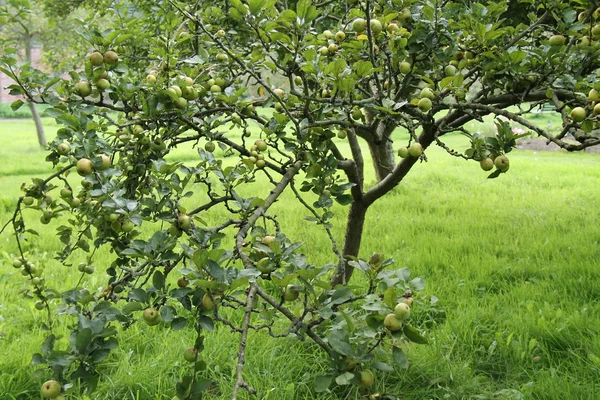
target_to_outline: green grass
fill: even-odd
[[[437,146],[426,151],[429,162],[417,165],[400,186],[369,209],[361,257],[377,252],[396,258],[396,267],[407,267],[427,281],[426,293],[440,298],[436,306],[422,305],[414,308],[414,321],[426,329],[432,344],[425,346],[409,345],[406,349],[411,365],[408,370],[377,374],[375,391],[409,399],[600,399],[600,310],[596,305],[600,294],[600,216],[600,159],[599,155],[519,151],[511,153],[511,171],[496,180],[487,180],[476,163],[452,158]],[[193,339],[193,330],[174,331],[137,324],[120,336],[120,347],[100,366],[101,380],[93,399],[171,399],[174,385],[183,370],[181,352]],[[40,384],[52,374],[31,365],[31,355],[38,350],[44,335],[38,323],[43,319],[32,303],[17,294],[25,283],[6,258],[0,258],[0,399],[37,399]],[[325,357],[309,343],[288,339],[273,339],[263,334],[250,333],[246,378],[265,399],[359,399],[365,391],[335,392],[318,396],[312,390],[311,377],[326,369]],[[14,206],[20,184],[49,171],[44,152],[38,149],[32,123],[28,121],[0,122],[0,189],[0,221],[6,221]],[[306,242],[303,251],[317,265],[332,261],[325,234],[300,217],[308,214],[288,195],[276,204],[274,212],[281,217],[283,231],[294,239]],[[210,366],[206,376],[218,383],[208,398],[230,398],[238,337],[221,326],[208,339],[205,356]],[[32,228],[44,233],[26,244],[27,249],[40,255],[58,249],[59,239],[37,221],[36,213],[28,212]],[[47,257],[43,263],[47,281],[73,284],[80,276]],[[341,241],[346,208],[335,206],[336,238]],[[14,240],[6,233],[0,236],[0,251],[16,253]],[[89,278],[87,288],[102,288],[106,278],[99,272]],[[195,149],[180,150],[173,156],[190,162],[195,158]],[[457,135],[444,139],[453,146],[464,147],[464,141]],[[102,250],[97,261],[98,272],[111,255]],[[50,140],[57,128],[51,121],[45,121]],[[84,258],[79,253],[72,259],[76,263]]]

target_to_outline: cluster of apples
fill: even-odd
[[[589,100],[588,107],[585,108],[580,106],[572,109],[570,113],[570,116],[573,122],[577,123],[581,123],[587,119],[590,112],[595,116],[600,115],[600,92],[595,89],[591,89],[588,94],[587,99]]]
[[[505,155],[491,155],[480,160],[480,165],[481,169],[485,171],[489,171],[495,167],[495,168],[501,172],[505,172],[509,170],[510,164],[508,157]]]
[[[403,146],[399,148],[398,152],[398,156],[402,158],[413,157],[417,158],[421,156],[423,152],[423,148],[421,144],[420,143],[415,141],[410,146],[410,147]]]
[[[402,329],[404,321],[409,318],[411,312],[410,305],[414,300],[410,297],[406,297],[394,307],[394,312],[387,315],[384,320],[384,327],[391,332],[396,332]]]
[[[108,70],[119,61],[119,57],[117,53],[111,50],[106,52],[103,54],[97,51],[92,52],[89,57],[89,61],[93,69],[94,85],[99,92],[109,89],[111,84],[110,85]],[[82,80],[75,84],[74,89],[75,93],[82,97],[89,96],[92,92],[92,87],[89,81],[85,80]]]

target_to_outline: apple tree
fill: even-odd
[[[9,53],[2,57],[2,70],[18,82],[11,90],[29,102],[51,105],[46,113],[62,125],[47,154],[56,172],[23,186],[24,192],[10,221],[20,253],[14,263],[31,285],[25,296],[37,299],[36,307],[47,311],[49,335],[33,363],[50,365],[58,382],[81,381],[93,389],[102,360],[118,345],[116,327],[126,328],[140,318],[158,329],[194,327],[198,338],[183,352],[190,369],[174,390],[179,398],[197,398],[208,385],[202,372],[210,366],[202,356],[205,335],[219,322],[240,335],[233,399],[240,390],[256,393],[244,376],[246,340],[250,330],[270,335],[310,338],[330,361],[330,373],[315,378],[315,391],[354,384],[369,388],[376,378],[371,370],[391,371],[391,363],[406,368],[403,341],[427,342],[421,330],[410,323],[412,296],[424,283],[378,253],[365,260],[358,257],[369,207],[396,187],[412,169],[427,161],[426,149],[433,144],[468,162],[478,162],[491,179],[509,173],[509,154],[519,137],[511,129],[511,122],[571,152],[598,144],[600,11],[592,2],[528,1],[322,1],[235,0],[192,3],[174,0],[154,2],[134,1],[130,19],[153,21],[137,31],[143,40],[122,29],[89,26],[84,36],[90,52],[68,79],[53,77],[18,62]],[[63,245],[55,257],[67,266],[73,253],[84,252],[88,261],[77,266],[81,278],[76,288],[65,288],[45,280],[26,239],[32,234],[22,210],[39,210],[41,222],[55,227]],[[331,264],[313,265],[292,232],[285,232],[270,207],[287,192],[306,209],[307,218],[331,240]],[[562,129],[554,133],[527,120],[524,115],[539,106],[550,106],[562,117]],[[67,349],[56,348],[52,327],[62,319],[75,320]],[[469,123],[491,114],[496,117],[497,135],[487,136],[468,130]],[[339,239],[332,231],[334,202],[347,207],[345,234]],[[87,274],[107,274],[106,290],[94,296],[85,286]],[[461,153],[443,142],[448,133],[460,133],[469,139],[472,147]],[[178,162],[167,156],[185,145],[198,150],[195,162]],[[113,262],[99,272],[93,266],[97,248],[110,248]],[[400,143],[392,135],[397,130],[407,131],[409,139]],[[373,168],[375,183],[365,180],[367,168]],[[360,285],[349,285],[354,274],[360,274]],[[283,329],[279,317],[290,323]]]

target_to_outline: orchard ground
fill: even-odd
[[[423,277],[427,283],[426,294],[438,297],[438,303],[418,301],[413,308],[413,324],[426,331],[430,345],[412,345],[406,349],[411,367],[390,373],[377,372],[371,393],[394,395],[401,399],[600,399],[600,310],[596,305],[600,294],[600,156],[595,154],[516,150],[510,154],[511,170],[496,180],[487,180],[477,163],[454,158],[435,146],[426,151],[429,162],[420,164],[390,196],[384,197],[369,210],[361,255],[366,259],[375,251],[396,259],[395,268],[409,267],[413,275]],[[100,383],[93,399],[171,399],[175,384],[184,367],[183,350],[193,342],[194,332],[190,329],[174,332],[161,326],[151,327],[141,323],[124,332],[119,348],[102,363]],[[39,326],[42,318],[33,303],[18,294],[24,279],[11,265],[11,254],[17,253],[14,241],[7,231],[0,236],[0,378],[0,399],[38,399],[40,385],[52,375],[31,365],[31,354],[38,352],[45,333]],[[312,392],[312,377],[327,369],[326,358],[311,343],[288,339],[274,339],[264,334],[250,333],[246,378],[264,399],[358,399],[369,393],[364,389],[336,390],[320,396]],[[51,172],[44,153],[37,146],[33,124],[30,120],[1,121],[0,127],[0,221],[5,223],[14,209],[21,184]],[[219,325],[206,344],[205,356],[209,366],[206,376],[216,383],[208,398],[230,398],[238,337]],[[332,261],[325,233],[300,217],[308,214],[291,196],[277,203],[283,230],[296,240],[305,241],[304,252],[312,263],[322,264]],[[38,259],[46,254],[44,275],[49,282],[77,283],[80,274],[51,260],[51,253],[60,246],[51,226],[42,226],[34,212],[26,214],[40,235],[25,246]],[[88,287],[101,290],[106,281],[100,256]],[[198,157],[192,148],[174,152],[168,157],[191,163]],[[459,135],[443,139],[459,151],[469,145]],[[49,119],[44,120],[50,141],[58,127]],[[334,207],[339,223],[345,220],[346,207]],[[395,143],[406,143],[406,137],[401,132],[394,136]],[[77,253],[72,260],[75,265],[85,257]],[[341,223],[334,232],[337,238],[342,238]],[[387,232],[373,238],[370,232]],[[554,116],[541,115],[552,123]],[[491,129],[488,123],[481,130]]]

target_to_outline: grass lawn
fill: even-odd
[[[437,305],[421,304],[413,309],[415,323],[427,332],[431,344],[406,346],[411,367],[391,373],[378,372],[373,391],[398,399],[600,399],[600,267],[600,155],[582,153],[513,151],[509,173],[494,180],[487,180],[477,164],[448,156],[439,146],[427,150],[428,162],[417,165],[398,188],[369,209],[361,256],[367,259],[374,251],[395,258],[397,268],[405,266],[428,282],[425,293],[439,298]],[[100,384],[92,399],[171,399],[185,363],[181,354],[194,338],[193,329],[177,331],[137,324],[120,335],[120,347],[100,365]],[[26,282],[12,266],[9,255],[17,252],[14,240],[7,231],[0,236],[0,270],[0,400],[39,398],[39,388],[52,374],[31,364],[31,355],[38,351],[45,334],[38,324],[43,319],[32,303],[17,293]],[[364,389],[336,390],[319,396],[312,391],[312,377],[327,369],[326,358],[311,343],[250,333],[245,379],[257,389],[261,399],[367,399]],[[50,172],[44,151],[38,149],[33,124],[29,120],[0,121],[0,223],[5,222],[13,210],[21,183]],[[292,196],[285,196],[272,210],[281,217],[282,228],[291,238],[305,242],[303,251],[314,264],[332,262],[327,236],[301,217],[309,215]],[[238,336],[219,326],[208,338],[204,354],[209,366],[206,376],[218,384],[207,398],[231,398]],[[32,228],[44,233],[25,245],[41,259],[47,281],[74,285],[80,274],[50,259],[60,242],[52,231],[38,222],[38,215],[28,211]],[[95,274],[87,278],[86,286],[92,291],[101,290],[106,281],[103,262],[109,263],[109,252],[101,251]],[[346,208],[335,206],[335,237],[342,240]],[[191,162],[196,158],[194,149],[180,149],[170,157]],[[461,150],[466,145],[461,136],[451,136],[443,140]],[[52,120],[44,120],[50,140],[57,128]],[[85,257],[77,253],[72,260],[76,264]],[[339,140],[343,152],[349,149]],[[365,180],[373,183],[373,174]]]

